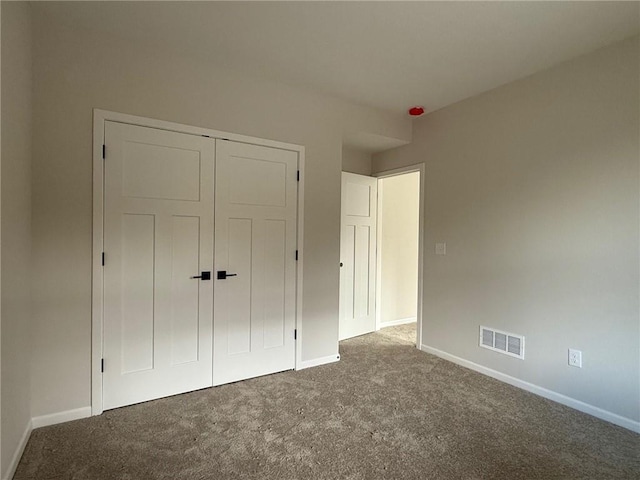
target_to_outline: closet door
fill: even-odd
[[[219,140],[216,142],[215,263],[216,267],[214,321],[214,384],[221,384],[295,368],[295,330],[297,177],[298,157],[296,152]]]
[[[212,334],[213,280],[206,278],[213,270],[214,139],[106,121],[105,132],[106,151],[104,185],[104,338],[103,408],[108,409],[207,387],[212,385]]]

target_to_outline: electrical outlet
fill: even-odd
[[[579,350],[573,349],[569,349],[568,352],[568,364],[575,367],[582,368],[582,352]]]
[[[436,243],[435,246],[435,254],[438,255],[446,255],[446,243]]]

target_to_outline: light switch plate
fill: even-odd
[[[438,255],[446,255],[446,243],[436,243],[435,246],[435,254]]]

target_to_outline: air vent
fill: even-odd
[[[524,359],[524,338],[523,336],[501,331],[488,327],[480,326],[480,330],[479,345],[484,348],[522,359]]]

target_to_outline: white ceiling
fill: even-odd
[[[404,112],[410,105],[419,104],[431,111],[549,67],[560,62],[636,34],[640,31],[640,2],[254,2],[42,2],[33,5],[46,15],[47,21],[68,23],[199,56],[213,63],[252,75],[306,87],[362,104],[395,112]]]

